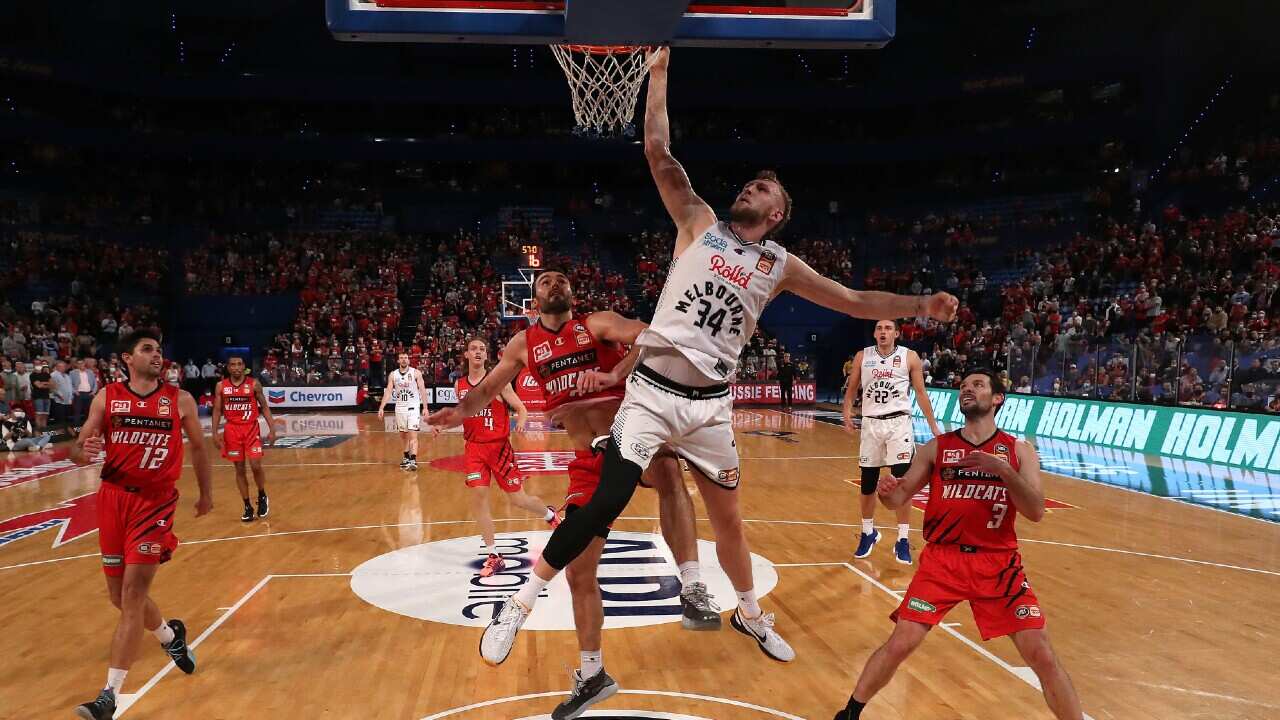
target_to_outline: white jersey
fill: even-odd
[[[391,398],[397,408],[406,407],[420,408],[422,403],[417,384],[418,372],[415,368],[411,367],[403,373],[397,368],[391,372]]]
[[[903,412],[911,412],[911,402],[909,397],[910,381],[908,357],[909,349],[898,345],[889,356],[882,356],[876,346],[864,348],[861,372],[862,406],[861,411],[863,418],[873,418]]]
[[[718,222],[703,233],[672,263],[651,324],[636,340],[641,347],[674,348],[708,378],[725,381],[735,372],[741,352],[753,333],[762,311],[774,295],[783,275],[788,256],[785,249],[770,241],[743,243],[725,222]]]

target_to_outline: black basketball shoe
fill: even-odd
[[[269,502],[268,497],[264,492],[260,492],[257,499],[257,512],[259,519],[266,518],[269,512]]]
[[[682,609],[682,627],[687,630],[704,631],[719,631],[722,626],[722,619],[716,606],[709,596],[705,583],[695,582],[690,584],[682,590],[680,597]]]
[[[569,698],[554,709],[551,716],[553,720],[571,720],[580,716],[591,706],[608,699],[618,692],[619,686],[616,681],[605,672],[603,668],[591,678],[583,680],[579,669],[572,672],[574,687]]]
[[[115,695],[110,688],[104,688],[94,701],[80,705],[75,710],[77,717],[83,720],[112,720],[116,709]]]
[[[196,660],[194,651],[187,645],[185,624],[179,619],[171,619],[167,623],[174,633],[174,638],[169,644],[162,644],[162,647],[171,658],[177,667],[187,674],[193,674],[196,668]]]
[[[243,522],[250,522],[255,519],[253,507],[247,500],[244,505],[244,510],[240,520]]]

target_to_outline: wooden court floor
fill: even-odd
[[[268,450],[270,519],[243,524],[231,466],[215,464],[215,512],[193,519],[194,476],[187,470],[177,531],[184,544],[159,574],[153,594],[165,615],[186,620],[200,666],[193,677],[166,670],[167,659],[148,637],[124,688],[122,718],[352,718],[489,720],[546,717],[567,690],[577,655],[563,594],[539,605],[545,630],[526,630],[508,662],[495,669],[482,664],[476,650],[484,612],[504,591],[473,584],[481,550],[468,514],[461,473],[448,469],[463,449],[460,435],[422,436],[423,468],[416,475],[399,471],[397,438],[371,416],[294,418],[286,447]],[[743,511],[761,576],[777,577],[762,603],[799,654],[795,663],[777,665],[727,626],[719,633],[684,632],[660,596],[676,573],[658,561],[655,496],[642,489],[621,520],[606,591],[616,591],[604,644],[605,665],[626,690],[587,717],[702,719],[828,718],[845,700],[861,665],[892,628],[887,618],[914,569],[894,563],[884,541],[867,561],[851,560],[856,521],[856,440],[838,428],[769,410],[738,412]],[[1062,477],[1047,476],[1047,495],[1074,507],[1052,511],[1042,524],[1020,522],[1024,558],[1058,652],[1072,674],[1090,717],[1100,720],[1280,719],[1280,525]],[[0,622],[5,640],[0,662],[0,718],[60,718],[101,688],[116,613],[107,600],[90,511],[98,469],[66,469],[56,453],[0,460]],[[937,629],[863,716],[872,720],[1025,720],[1050,717],[1029,674],[1006,639],[982,644],[966,607]],[[557,504],[564,491],[564,434],[516,436],[523,463],[553,471],[530,476],[528,489]],[[495,488],[491,500],[506,544],[536,550],[545,526],[508,505]],[[702,544],[704,567],[717,564],[710,542]],[[887,530],[893,518],[881,509],[876,521]],[[720,590],[720,607],[732,608],[732,595]],[[14,528],[44,528],[16,539]],[[703,519],[699,539],[713,540]]]

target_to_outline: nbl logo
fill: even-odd
[[[456,538],[400,549],[372,559],[355,568],[351,582],[353,592],[370,604],[397,614],[445,624],[480,628],[489,624],[507,599],[529,581],[533,563],[550,537],[550,531],[498,533],[497,550],[507,562],[508,568],[487,578],[478,575],[486,554],[479,536]],[[682,611],[679,599],[681,584],[672,556],[660,536],[654,534],[613,531],[608,538],[597,573],[604,605],[604,627],[608,629],[680,622]],[[574,630],[573,605],[567,581],[562,573],[548,586],[524,628],[537,631]],[[707,566],[702,571],[710,593],[724,608],[735,604],[735,592],[727,576],[716,566]],[[753,554],[751,559],[758,592],[763,596],[777,585],[777,573],[770,561]],[[715,544],[699,540],[699,554],[714,557]]]

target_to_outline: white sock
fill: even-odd
[[[106,688],[111,689],[114,695],[119,696],[128,671],[124,669],[109,668],[107,676],[107,681]]]
[[[536,603],[538,596],[550,581],[541,579],[536,573],[531,572],[528,581],[514,596],[517,602],[526,608],[532,610]]]
[[[682,588],[687,588],[690,584],[700,582],[700,567],[698,561],[689,561],[678,565],[681,580]]]
[[[175,637],[175,633],[171,627],[162,618],[161,623],[158,627],[151,631],[156,638],[164,645],[167,645],[173,641]]]
[[[870,519],[864,518],[862,521],[862,534],[871,535],[874,531],[874,519]]]
[[[582,679],[588,679],[595,676],[603,669],[602,654],[602,650],[594,651],[580,651],[580,671]]]
[[[743,615],[750,619],[757,619],[762,613],[754,589],[744,592],[738,592],[737,594],[739,605]]]
[[[544,521],[551,522],[555,517],[555,513],[554,509],[548,506],[544,515]]]
[[[496,544],[486,544],[486,551],[488,555],[497,555],[496,548]]]
[[[910,526],[909,523],[899,523],[898,526],[898,539],[900,540],[908,538],[909,534],[909,530]]]

